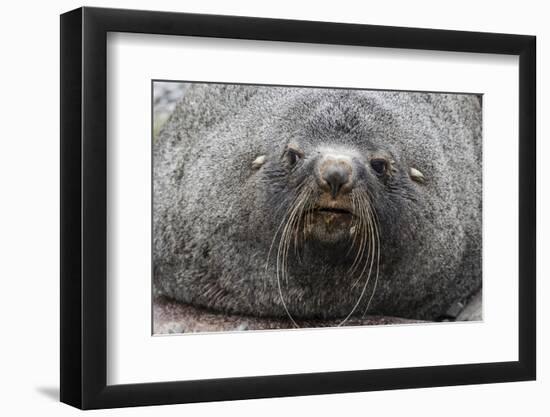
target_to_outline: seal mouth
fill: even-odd
[[[313,209],[314,214],[326,218],[346,220],[350,221],[354,215],[353,211],[351,206],[345,202],[333,201],[322,201],[317,204]]]
[[[350,208],[340,204],[332,204],[330,205],[317,205],[312,211],[310,226],[311,237],[314,236],[323,241],[327,240],[331,241],[337,238],[344,238],[349,235],[349,231],[353,223],[354,215]]]
[[[352,211],[346,208],[332,207],[318,207],[314,209],[314,211],[319,212],[348,215],[353,215]]]

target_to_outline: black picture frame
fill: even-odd
[[[210,15],[94,8],[83,7],[61,15],[61,311],[61,402],[85,409],[290,396],[532,380],[536,378],[536,132],[535,128],[536,84],[536,38],[532,36],[439,30]],[[107,188],[106,97],[106,41],[108,32],[121,32],[329,44],[515,55],[519,57],[519,315],[519,361],[506,362],[264,376],[107,386],[106,299]]]

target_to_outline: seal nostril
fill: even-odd
[[[333,198],[337,198],[336,197],[344,184],[345,185],[349,180],[350,174],[348,170],[343,166],[335,164],[327,167],[323,170],[322,175],[322,179],[327,183],[330,188],[331,194]]]

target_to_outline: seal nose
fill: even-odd
[[[339,192],[350,183],[351,175],[351,166],[343,161],[326,161],[321,168],[321,177],[326,189],[328,187],[333,198],[336,198]]]

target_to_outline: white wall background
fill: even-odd
[[[77,414],[76,410],[58,403],[59,287],[59,14],[82,5],[78,1],[62,0],[54,4],[45,2],[9,2],[3,5],[1,19],[1,109],[0,186],[3,192],[0,207],[0,317],[3,333],[0,348],[0,409],[3,415],[20,415],[34,413],[63,416]],[[99,415],[222,415],[227,416],[368,414],[425,416],[516,415],[542,416],[550,413],[550,362],[547,354],[550,350],[550,328],[546,323],[550,313],[550,303],[542,302],[550,296],[550,285],[546,279],[550,266],[544,256],[550,249],[550,220],[542,214],[550,209],[550,193],[542,188],[550,176],[550,165],[542,166],[546,156],[550,158],[550,146],[543,140],[548,134],[549,125],[541,116],[546,113],[550,88],[543,75],[548,72],[550,28],[547,23],[548,12],[541,1],[497,1],[485,2],[466,0],[451,3],[438,1],[351,2],[280,0],[267,3],[250,0],[152,1],[143,0],[99,1],[88,0],[85,5],[206,13],[242,15],[434,28],[533,34],[538,36],[538,156],[539,174],[538,197],[539,227],[538,310],[538,381],[534,382],[291,398],[99,411]]]

